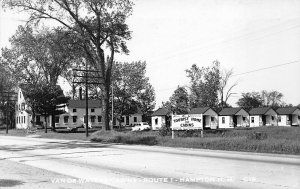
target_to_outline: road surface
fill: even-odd
[[[300,157],[298,156],[219,151],[173,148],[150,146],[128,145],[120,145],[93,143],[82,141],[78,141],[22,137],[0,136],[0,162],[11,167],[15,164],[16,170],[20,169],[23,173],[27,172],[28,168],[22,168],[23,165],[38,170],[35,175],[33,170],[27,174],[34,178],[48,182],[49,188],[54,188],[61,184],[64,188],[70,184],[70,188],[74,188],[73,186],[88,188],[97,188],[93,186],[101,188],[126,188],[130,189],[151,188],[220,188],[224,189],[247,188],[270,188],[274,189],[279,188],[300,188]],[[28,188],[39,188],[39,186],[29,182],[27,177],[17,176],[18,180],[22,183],[15,188]],[[2,165],[0,173],[2,179],[6,172],[9,176],[9,171],[5,170]],[[46,171],[46,178],[39,179],[41,170]],[[17,171],[14,172],[16,177]]]

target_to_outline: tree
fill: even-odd
[[[1,56],[0,58],[0,114],[5,114],[9,116],[10,117],[9,120],[11,120],[11,127],[15,116],[14,117],[15,107],[15,101],[11,101],[14,99],[12,99],[14,95],[13,93],[16,90],[16,82],[15,80],[9,71],[2,65],[1,64]],[[1,117],[0,123],[2,122],[3,124],[4,120],[3,117]],[[7,100],[7,96],[12,96],[12,98],[8,99]],[[6,93],[8,92],[12,92],[12,93]]]
[[[180,114],[187,114],[189,111],[189,98],[188,91],[183,87],[179,87],[178,85],[178,87],[174,92],[172,96],[171,96],[169,100],[170,104],[168,109],[170,109],[173,113]]]
[[[46,125],[45,126],[45,132],[47,132],[47,118],[51,115],[55,117],[55,115],[59,115],[65,112],[57,107],[61,107],[68,102],[69,98],[64,96],[62,89],[58,86],[54,86],[46,83],[39,85],[39,91],[36,91],[34,95],[39,96],[36,100],[36,102],[35,111],[39,113],[44,116]]]
[[[284,102],[282,101],[283,95],[282,93],[274,90],[275,91],[268,91],[264,90],[261,92],[261,96],[263,101],[263,105],[266,106],[270,106],[274,108],[277,108],[283,105]]]
[[[73,40],[69,33],[58,28],[51,30],[44,28],[43,30],[36,32],[29,26],[25,27],[19,26],[19,27],[15,35],[11,37],[10,41],[12,45],[11,49],[5,48],[2,56],[6,59],[6,64],[11,68],[12,72],[20,82],[24,82],[28,83],[30,81],[35,83],[38,81],[34,81],[33,77],[38,77],[38,80],[42,79],[47,85],[51,85],[54,89],[58,81],[58,77],[64,75],[71,64],[71,63],[77,59],[77,49],[72,46]],[[54,116],[52,114],[52,127],[55,131]]]
[[[237,82],[236,82],[230,86],[229,87],[226,93],[226,87],[227,89],[229,79],[231,78],[233,74],[233,70],[232,69],[230,70],[224,70],[221,75],[220,80],[219,92],[220,100],[220,108],[223,109],[223,107],[227,107],[228,106],[227,102],[231,95],[236,94],[232,92],[231,92],[233,88],[237,85]]]
[[[26,1],[3,1],[2,5],[5,8],[15,8],[29,13],[30,15],[29,22],[37,24],[41,21],[50,19],[55,21],[65,29],[72,31],[82,49],[85,54],[86,63],[90,64],[95,69],[99,71],[100,82],[103,82],[100,86],[102,93],[103,117],[105,127],[102,127],[106,130],[110,130],[109,121],[109,93],[111,85],[112,65],[114,61],[114,57],[115,53],[122,52],[127,53],[129,52],[126,45],[126,40],[130,39],[131,35],[127,25],[125,22],[127,17],[131,14],[133,3],[129,0],[93,0],[89,1],[47,0],[30,0]],[[105,58],[105,52],[109,52],[109,58]]]
[[[114,104],[114,111],[117,115],[117,119],[121,122],[121,116],[136,113],[137,111],[141,111],[143,115],[144,119],[149,118],[149,112],[154,108],[155,104],[155,97],[154,90],[152,86],[149,82],[149,78],[145,76],[146,70],[146,62],[137,61],[139,62],[125,63],[120,63],[116,62],[114,68],[113,76]]]
[[[249,92],[247,93],[242,93],[242,98],[239,99],[237,103],[237,105],[244,108],[248,111],[253,108],[261,107],[263,104],[263,99],[262,99],[260,94],[257,92],[253,92],[249,93]]]
[[[216,108],[218,105],[218,94],[220,83],[220,67],[219,69],[220,64],[218,61],[214,61],[211,67],[204,67],[200,68],[196,65],[194,63],[190,69],[186,70],[187,75],[190,79],[191,87],[191,93],[190,97],[191,107],[207,107],[205,106]]]

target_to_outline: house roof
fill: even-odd
[[[168,109],[164,108],[159,108],[159,109],[155,111],[152,115],[153,116],[165,116],[171,113],[170,112]]]
[[[227,116],[234,115],[242,109],[244,108],[238,107],[236,108],[225,108],[219,112],[219,115],[223,116]]]
[[[188,113],[191,114],[203,114],[209,109],[211,108],[209,107],[198,107],[200,108],[196,108],[190,109],[192,110]]]
[[[252,115],[263,115],[269,110],[273,108],[269,107],[261,107],[259,108],[254,108],[249,111],[249,114]]]
[[[279,115],[283,115],[292,114],[295,110],[299,108],[300,107],[280,107],[282,108],[278,108],[276,111]]]
[[[69,108],[85,108],[86,106],[86,101],[84,100],[69,100],[68,105]],[[102,107],[101,101],[99,100],[88,100],[88,108],[98,108]]]

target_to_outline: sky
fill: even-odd
[[[230,84],[239,83],[233,90],[236,94],[227,101],[234,107],[242,92],[247,92],[267,90],[267,91],[276,90],[283,93],[285,103],[300,104],[300,0],[136,0],[133,9],[133,14],[129,17],[127,22],[132,33],[132,39],[127,43],[130,51],[130,55],[118,54],[115,60],[129,62],[142,60],[147,62],[147,75],[155,89],[156,97],[156,108],[162,105],[162,101],[168,100],[178,86],[189,86],[189,80],[186,75],[185,70],[196,64],[200,67],[210,66],[214,60],[218,60],[224,70],[234,69],[234,76],[230,78]],[[4,12],[0,8],[0,48],[9,45],[8,40],[22,22],[23,16],[17,15],[10,12]]]

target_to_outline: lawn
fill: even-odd
[[[234,129],[215,132],[216,131],[208,131],[204,134],[204,138],[200,138],[197,133],[191,134],[192,135],[187,137],[182,136],[178,136],[172,139],[170,135],[162,136],[157,132],[117,132],[107,133],[102,131],[94,133],[91,137],[91,141],[102,142],[113,142],[131,144],[138,144],[155,145],[173,147],[198,148],[202,149],[223,150],[238,151],[271,153],[294,154],[300,154],[300,127],[258,127],[260,128],[242,129]]]

